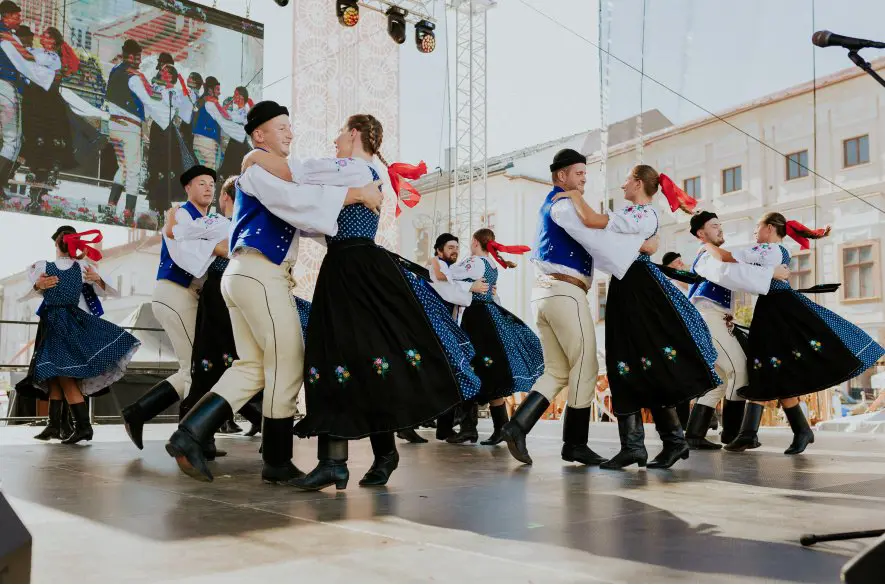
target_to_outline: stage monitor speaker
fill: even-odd
[[[2,494],[0,492],[0,583],[30,583],[32,544],[31,536]]]
[[[885,583],[885,535],[877,539],[874,543],[843,566],[841,576],[842,582],[851,584],[864,583]]]

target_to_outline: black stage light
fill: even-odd
[[[415,24],[415,39],[418,50],[423,53],[431,53],[435,49],[436,43],[434,31],[435,25],[431,22],[426,20],[422,20]]]
[[[354,27],[359,21],[359,8],[356,0],[336,0],[336,12],[339,23],[343,26],[348,27]]]
[[[387,31],[392,40],[398,44],[404,44],[406,37],[406,17],[409,11],[395,6],[388,9],[386,13],[388,21]]]

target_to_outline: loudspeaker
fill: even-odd
[[[876,540],[871,546],[856,556],[843,566],[841,574],[842,582],[851,584],[860,583],[885,583],[885,534]]]
[[[31,536],[2,494],[0,492],[0,583],[30,583],[32,544]]]

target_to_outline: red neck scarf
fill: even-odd
[[[86,257],[96,262],[101,260],[102,256],[101,252],[89,244],[97,244],[103,240],[103,236],[98,229],[94,229],[79,233],[71,234],[67,234],[63,236],[63,242],[67,245],[69,253],[72,257],[77,255],[80,251],[84,252]],[[85,236],[93,235],[92,239],[86,239]]]
[[[415,180],[427,173],[427,168],[425,162],[421,161],[417,166],[399,162],[391,164],[388,168],[388,172],[391,186],[397,196],[396,216],[398,217],[401,212],[400,202],[408,208],[414,208],[420,201],[421,195],[415,187],[403,179],[410,179]],[[403,190],[408,194],[401,196],[401,190]]]
[[[220,104],[218,98],[214,96],[206,96],[205,99],[206,102],[214,103],[220,113],[226,120],[230,120],[229,114],[225,108]]]
[[[520,255],[530,251],[530,247],[523,245],[515,245],[511,246],[503,245],[493,240],[487,244],[486,248],[490,255],[505,269],[509,267],[505,261],[500,257],[499,253],[520,254]]]
[[[668,201],[671,211],[675,212],[678,208],[689,213],[693,212],[697,204],[697,200],[689,196],[680,188],[666,175],[662,173],[659,176],[659,184],[662,192]]]

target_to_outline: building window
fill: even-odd
[[[92,48],[92,36],[91,32],[87,31],[85,34],[85,49],[87,50],[91,50]]]
[[[880,279],[879,272],[879,241],[866,241],[849,244],[841,246],[842,272],[843,285],[842,290],[842,300],[861,300],[865,301],[877,299],[880,295],[879,284]]]
[[[697,200],[701,200],[701,182],[700,177],[692,177],[683,181],[683,190],[691,197]]]
[[[790,284],[793,289],[798,289],[809,288],[814,285],[814,250],[805,250],[797,252],[791,254],[790,267],[791,273],[790,280]]]
[[[741,166],[731,167],[722,171],[722,193],[728,193],[738,191],[742,189],[742,170]]]
[[[597,321],[602,323],[605,319],[605,315],[607,302],[607,282],[597,282],[597,302],[598,316]]]
[[[791,180],[808,176],[809,172],[808,167],[808,150],[802,151],[787,155],[786,164],[786,180]]]
[[[870,162],[869,153],[869,135],[865,135],[849,139],[843,141],[843,166],[847,168]]]

